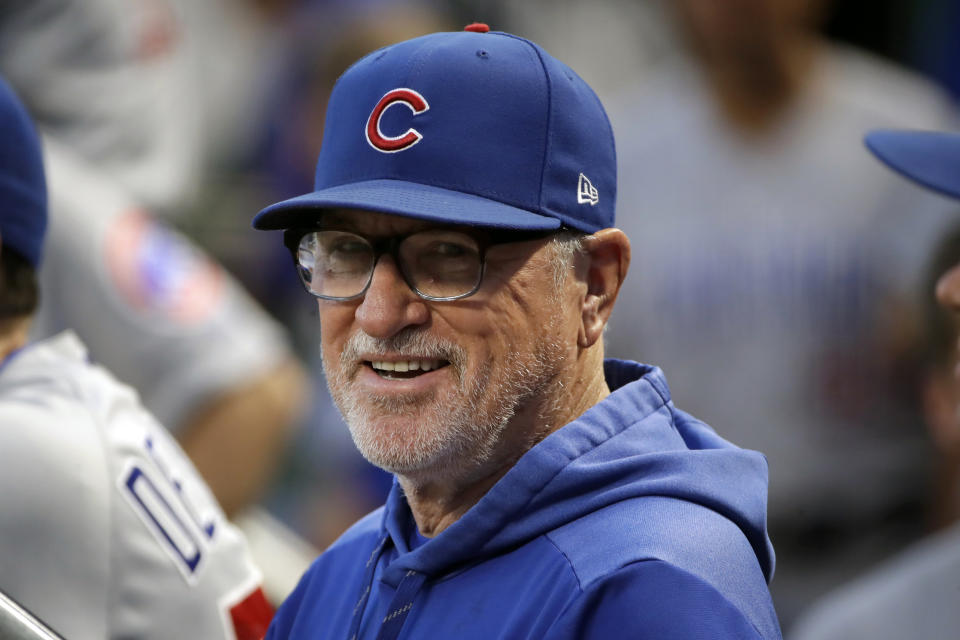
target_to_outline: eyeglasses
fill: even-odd
[[[321,299],[344,301],[359,298],[365,294],[370,285],[376,264],[383,254],[390,254],[408,286],[422,298],[437,301],[457,300],[474,294],[479,288],[484,274],[486,249],[493,245],[547,237],[557,231],[469,232],[457,229],[438,228],[414,232],[406,235],[381,238],[369,238],[351,231],[332,229],[288,229],[284,235],[284,243],[291,252],[300,280],[308,292]]]

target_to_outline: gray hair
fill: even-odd
[[[583,251],[583,241],[590,235],[579,231],[565,229],[552,236],[551,241],[554,254],[553,267],[553,275],[556,291],[559,292],[567,277],[573,268],[575,256]]]

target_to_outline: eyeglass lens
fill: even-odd
[[[428,230],[412,234],[401,241],[395,253],[398,266],[408,283],[421,295],[431,298],[453,298],[469,294],[478,286],[482,272],[482,252],[476,239],[461,232],[446,230]],[[369,284],[378,255],[374,248],[366,238],[350,232],[335,230],[310,231],[301,238],[297,252],[298,272],[308,291],[319,297],[346,299],[361,295]]]

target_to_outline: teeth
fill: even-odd
[[[386,361],[374,361],[371,363],[373,368],[377,370],[402,372],[422,370],[423,371],[429,371],[439,367],[440,360],[411,360],[409,361],[388,362]]]

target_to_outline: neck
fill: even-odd
[[[16,318],[0,321],[0,362],[4,361],[10,354],[26,345],[28,341],[31,317],[20,317]]]
[[[434,537],[454,523],[485,495],[488,490],[505,474],[507,468],[495,470],[484,477],[476,478],[468,483],[456,483],[440,481],[432,482],[419,482],[408,477],[398,477],[419,532],[426,537]]]
[[[424,536],[433,537],[454,523],[484,496],[526,452],[549,435],[580,416],[588,409],[610,394],[603,372],[603,344],[599,343],[580,352],[572,366],[566,368],[548,386],[547,391],[536,398],[529,398],[512,418],[496,445],[495,450],[483,463],[472,468],[464,468],[455,462],[446,465],[443,470],[426,475],[398,475],[398,481],[403,489],[419,531]]]

